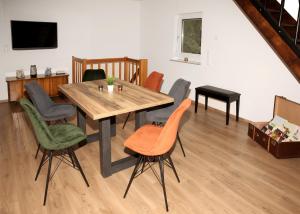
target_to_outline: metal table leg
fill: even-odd
[[[107,118],[99,120],[99,139],[100,163],[100,167],[101,175],[104,177],[108,177],[117,172],[130,167],[134,165],[136,162],[136,158],[133,156],[129,156],[112,162],[111,157],[111,135],[112,137],[111,128],[111,124],[112,118]]]
[[[99,121],[99,141],[100,169],[102,176],[105,177],[111,176],[112,172],[111,165],[111,138],[110,140],[111,131],[110,127],[111,119],[109,118],[105,118],[100,120]]]
[[[99,140],[99,148],[100,170],[102,177],[108,177],[117,172],[130,167],[136,163],[136,156],[129,156],[112,162],[111,157],[111,137],[116,135],[116,117],[110,117],[108,118],[100,119],[98,122],[99,132],[97,133],[91,134],[87,136],[87,143],[94,142]],[[79,108],[77,108],[77,123],[80,128],[86,133],[86,114]],[[139,128],[145,121],[145,112],[137,114],[138,121],[137,123]]]
[[[81,109],[77,107],[76,110],[77,108],[77,126],[81,128],[82,129],[85,134],[86,132],[86,116],[85,112],[81,110]]]
[[[142,111],[144,110],[140,111],[137,111],[135,114],[135,130],[136,130],[146,123],[146,111]]]

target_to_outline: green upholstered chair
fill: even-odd
[[[84,174],[77,158],[75,154],[73,146],[85,140],[86,136],[80,128],[68,123],[64,124],[52,125],[48,126],[42,118],[40,114],[29,100],[24,98],[19,101],[21,106],[25,111],[30,121],[34,131],[37,140],[40,144],[44,150],[42,158],[36,174],[35,180],[37,180],[38,176],[43,165],[48,161],[48,172],[46,180],[46,184],[43,204],[45,205],[47,197],[48,185],[54,174],[59,165],[62,161],[66,163],[71,163],[74,168],[79,170],[88,187],[89,186],[88,182]],[[60,156],[58,165],[51,176],[51,169],[52,159],[56,156]],[[69,158],[65,157],[69,155]]]
[[[62,104],[54,103],[49,96],[39,84],[35,81],[32,81],[25,84],[26,91],[33,104],[36,108],[40,114],[43,120],[49,122],[56,122],[61,120],[66,122],[68,117],[69,118],[76,114],[76,109],[70,104]],[[35,158],[37,158],[38,153],[40,149],[40,145],[39,143],[36,153]]]

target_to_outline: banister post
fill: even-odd
[[[280,13],[278,25],[280,28],[281,25],[283,13],[284,12],[285,0],[281,0],[281,4]]]
[[[139,62],[140,60],[140,64],[139,69],[140,67],[139,76],[140,74],[139,81],[139,85],[142,86],[143,86],[145,81],[147,77],[148,69],[148,60],[146,59],[140,59]]]
[[[129,81],[129,68],[128,57],[124,57],[124,79],[125,81]]]
[[[72,56],[72,83],[75,83],[75,76],[76,78],[75,71],[75,58],[76,57]]]
[[[86,59],[83,59],[82,62],[82,66],[81,70],[80,74],[81,72],[80,78],[78,82],[82,82],[82,79],[84,74],[86,70],[87,65],[86,64]]]
[[[297,2],[299,2],[298,5],[299,5],[298,10],[297,23],[296,32],[295,39],[294,42],[296,46],[298,41],[299,35],[299,29],[300,25],[299,27],[300,23],[300,0]]]

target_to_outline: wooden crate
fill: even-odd
[[[248,136],[272,154],[277,158],[293,158],[300,157],[300,141],[288,142],[278,142],[273,139],[260,130],[269,122],[255,122],[253,123],[249,123],[248,130]],[[279,96],[275,96],[274,106],[273,113],[273,117],[277,115],[288,120],[290,122],[299,126],[300,126],[300,104]]]

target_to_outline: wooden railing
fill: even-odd
[[[281,12],[281,6],[277,6],[277,10],[269,7],[271,5],[268,5],[268,13],[262,11],[265,11],[265,4],[261,4],[266,0],[238,0],[234,0],[240,8],[253,24],[273,49],[279,56],[283,62],[294,76],[300,84],[300,43],[295,45],[293,40],[297,40],[297,35],[295,38],[286,34],[290,30],[279,30],[286,25],[286,20],[275,19],[280,21],[278,22],[274,22],[274,17],[280,18],[280,13],[285,15],[281,17],[287,18],[285,17],[290,16],[285,12]],[[272,2],[278,5],[277,1],[271,0],[267,2]],[[270,14],[276,15],[271,18]],[[261,3],[258,5],[258,1]],[[299,18],[297,23],[299,24]],[[280,23],[280,28],[278,26]]]
[[[72,82],[75,83],[82,82],[82,78],[84,73],[87,69],[103,69],[107,76],[111,76],[116,78],[134,83],[138,85],[143,85],[146,78],[147,78],[147,74],[148,60],[146,59],[132,59],[127,57],[121,58],[114,58],[92,59],[83,59],[77,58],[73,56],[72,59]]]
[[[298,7],[298,13],[297,20],[294,19],[285,8],[285,0],[280,0],[279,2],[276,0],[251,0],[252,3],[257,9],[271,25],[296,54],[300,57],[300,42],[299,38],[300,16],[300,11]]]

